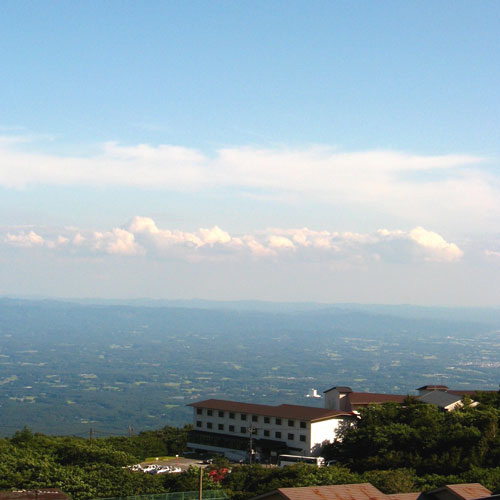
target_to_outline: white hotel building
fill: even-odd
[[[210,399],[188,405],[193,407],[194,414],[193,421],[194,428],[188,440],[188,448],[196,450],[223,454],[231,459],[245,459],[250,448],[250,435],[252,439],[252,448],[265,460],[280,454],[289,454],[309,456],[319,455],[323,445],[336,439],[338,432],[343,425],[350,424],[356,417],[350,412],[321,408],[285,404],[273,406]]]

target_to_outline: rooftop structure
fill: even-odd
[[[374,404],[379,404],[391,402],[402,404],[408,396],[406,395],[401,395],[377,393],[354,392],[350,387],[339,386],[337,387],[333,387],[324,392],[325,396],[325,408],[333,409],[350,412],[358,410],[359,408]]]

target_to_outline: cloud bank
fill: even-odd
[[[317,201],[338,205],[356,205],[365,207],[375,207],[380,211],[401,215],[426,213],[430,217],[442,214],[484,218],[485,214],[495,217],[500,216],[500,180],[497,174],[484,168],[485,158],[464,154],[421,155],[389,150],[342,152],[326,147],[312,147],[299,149],[281,148],[235,147],[221,148],[208,155],[194,149],[170,145],[153,146],[145,144],[126,146],[111,142],[99,146],[94,154],[86,156],[61,156],[28,150],[22,139],[0,137],[0,186],[16,189],[39,185],[104,187],[102,186],[122,186],[153,190],[169,190],[183,193],[227,189],[244,196],[262,196]]]
[[[5,228],[0,233],[0,240],[3,246],[26,249],[43,249],[47,251],[78,255],[141,257],[174,258],[190,261],[232,259],[299,259],[313,261],[345,260],[355,262],[386,260],[453,263],[462,260],[463,252],[455,243],[447,241],[437,233],[418,226],[408,231],[381,229],[371,233],[319,231],[306,228],[288,229],[273,228],[249,234],[231,234],[217,226],[202,228],[195,232],[160,228],[151,217],[136,216],[128,225],[104,231],[81,230],[68,228],[58,232],[40,228]]]

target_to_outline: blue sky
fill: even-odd
[[[346,2],[200,2],[41,2],[5,1],[0,4],[1,53],[0,114],[0,268],[4,278],[0,294],[121,297],[231,298],[478,305],[500,305],[500,181],[499,166],[500,122],[499,6],[497,2]]]

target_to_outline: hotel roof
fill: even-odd
[[[202,408],[216,410],[275,417],[287,419],[310,421],[317,421],[345,416],[352,416],[351,412],[304,406],[284,404],[276,406],[246,403],[231,401],[214,399],[210,399],[194,403],[187,405],[197,408]]]

